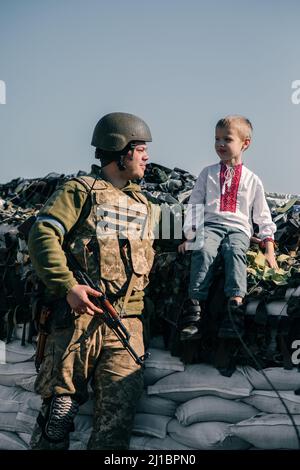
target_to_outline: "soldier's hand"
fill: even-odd
[[[84,285],[77,284],[71,288],[68,292],[66,299],[70,306],[77,314],[83,314],[94,315],[95,312],[102,313],[104,312],[100,308],[93,304],[89,298],[89,296],[98,297],[101,295],[100,293],[88,286]]]

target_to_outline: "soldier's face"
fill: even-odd
[[[138,144],[134,149],[129,151],[128,155],[125,158],[125,162],[126,170],[124,170],[128,172],[128,179],[143,178],[146,167],[147,162],[149,158],[148,153],[148,149],[146,144]]]

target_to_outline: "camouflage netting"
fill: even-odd
[[[267,197],[273,219],[277,226],[276,241],[277,258],[280,270],[276,272],[265,265],[264,258],[257,244],[252,244],[248,253],[248,289],[246,318],[247,324],[246,343],[255,354],[263,367],[275,365],[291,368],[291,342],[300,337],[300,196],[269,193]],[[146,330],[149,337],[163,334],[166,346],[174,354],[181,356],[185,362],[212,362],[226,373],[233,369],[235,363],[256,365],[239,342],[231,341],[224,346],[217,338],[218,327],[223,317],[226,303],[223,292],[223,268],[221,260],[218,267],[207,304],[205,320],[206,333],[202,341],[179,342],[177,324],[180,311],[187,294],[189,275],[190,254],[178,255],[177,248],[181,239],[155,241],[156,259],[152,271],[150,284],[146,291],[145,304]],[[31,341],[34,330],[32,321],[37,299],[37,280],[32,268],[23,236],[18,231],[19,224],[37,212],[46,200],[60,184],[75,175],[67,176],[52,173],[43,178],[27,180],[19,178],[0,186],[0,273],[1,277],[0,290],[1,299],[0,310],[0,338],[10,340],[14,325],[24,323],[23,340]],[[172,170],[156,164],[150,164],[141,183],[143,191],[152,202],[169,206],[187,203],[196,178],[186,171],[176,168]],[[86,173],[80,171],[76,177]]]

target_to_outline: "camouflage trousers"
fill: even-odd
[[[80,315],[74,322],[71,328],[56,329],[48,336],[45,352],[45,356],[35,384],[35,389],[44,399],[63,394],[71,395],[82,404],[88,399],[87,387],[90,378],[94,394],[94,409],[93,430],[88,445],[88,449],[105,449],[109,450],[128,449],[134,419],[136,404],[143,390],[143,378],[142,371],[122,345],[113,332],[104,324],[99,322],[99,316]],[[143,333],[142,321],[138,317],[129,318],[124,317],[122,321],[131,335],[130,343],[139,356],[144,354]],[[32,449],[68,449],[68,439],[63,443],[55,444],[47,442],[43,437],[41,428],[37,424],[32,435],[31,444]]]

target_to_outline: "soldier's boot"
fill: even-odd
[[[231,299],[228,302],[228,311],[224,319],[221,324],[218,334],[218,337],[221,338],[235,339],[243,336],[245,331],[245,308],[244,304],[239,303],[235,300]]]
[[[196,299],[187,299],[184,304],[180,320],[179,321],[180,339],[185,340],[195,338],[200,338],[202,334],[201,327],[201,307],[199,301]]]
[[[37,450],[41,449],[57,450],[68,449],[69,445],[69,433],[74,430],[74,425],[73,421],[78,411],[79,407],[78,402],[68,395],[64,395],[60,396],[55,396],[52,398],[50,403],[44,404],[40,413],[37,419],[37,424],[34,430],[31,440],[31,448]]]

